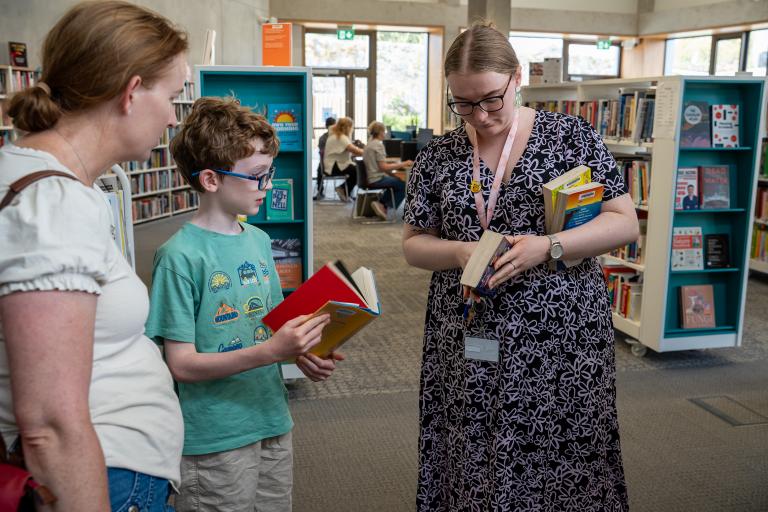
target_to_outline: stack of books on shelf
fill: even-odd
[[[651,166],[649,160],[624,160],[618,159],[618,164],[621,170],[630,195],[635,205],[639,207],[647,207],[649,202],[650,184],[650,174]]]
[[[144,221],[152,218],[161,216],[169,213],[169,200],[167,195],[157,195],[159,196],[148,198],[144,198],[133,200],[132,205],[132,213],[134,222]]]
[[[633,269],[619,265],[607,265],[603,267],[603,273],[606,280],[611,308],[614,313],[621,316],[636,322],[640,320],[643,282],[642,284],[642,275]]]
[[[171,170],[172,176],[172,188],[184,187],[188,187],[189,186],[184,178],[181,173],[177,169]]]
[[[731,267],[730,254],[730,236],[725,233],[712,233],[704,234],[701,226],[673,227],[671,270],[676,271],[713,269],[723,269]]]
[[[159,172],[152,172],[139,174],[130,176],[132,194],[135,195],[158,191],[169,187],[169,180],[168,173],[164,171]]]
[[[647,232],[647,218],[638,218],[640,233],[638,239],[634,242],[614,250],[609,253],[612,257],[618,258],[624,261],[640,265],[644,265],[645,261],[645,251]]]
[[[695,167],[682,167],[677,169],[677,175],[675,195],[675,210],[720,209],[729,209],[731,205],[730,174],[732,168],[728,165],[708,165]]]
[[[178,212],[182,210],[187,210],[198,206],[199,202],[199,197],[197,192],[193,190],[182,190],[173,192],[172,196],[173,198],[173,212]]]
[[[302,251],[301,240],[297,238],[289,238],[287,239],[273,239],[271,244],[272,250],[272,254],[277,272],[280,278],[281,285],[283,289],[296,289],[302,284],[302,261],[301,257]]]

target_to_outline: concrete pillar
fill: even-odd
[[[468,0],[467,17],[469,25],[478,19],[484,19],[493,22],[502,34],[508,34],[510,30],[511,10],[511,0]]]

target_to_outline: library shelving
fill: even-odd
[[[6,143],[15,140],[16,135],[10,119],[5,110],[7,104],[6,100],[14,93],[35,85],[38,78],[38,74],[33,68],[0,65],[0,147]]]
[[[619,162],[623,159],[647,159],[650,164],[646,204],[635,202],[644,232],[641,258],[633,263],[624,253],[602,256],[604,269],[622,272],[628,277],[629,292],[642,290],[628,309],[613,310],[614,327],[626,336],[634,354],[641,356],[650,348],[657,352],[740,346],[742,336],[755,192],[758,181],[758,157],[764,124],[765,102],[765,79],[748,77],[709,77],[669,76],[645,78],[600,80],[524,87],[522,93],[526,104],[561,111],[570,108],[574,114],[583,115],[583,107],[588,104],[607,105],[606,101],[621,101],[621,95],[644,90],[655,102],[651,130],[641,135],[629,125],[629,131],[612,138],[606,135],[605,119],[597,115],[592,121]],[[693,101],[740,106],[739,148],[680,147],[684,105]],[[727,208],[687,210],[675,210],[677,170],[682,167],[728,165],[729,203]],[[700,228],[702,235],[727,234],[730,265],[726,268],[706,268],[694,270],[672,270],[672,246],[674,229],[688,227]],[[715,325],[707,328],[683,329],[680,308],[681,286],[712,285]],[[614,303],[620,290],[613,290]]]
[[[198,204],[197,192],[191,189],[178,171],[169,149],[170,140],[174,137],[189,112],[194,101],[194,83],[187,82],[182,93],[173,101],[179,126],[166,129],[147,160],[124,162],[120,164],[130,181],[132,196],[132,218],[135,225],[141,224],[191,211],[197,208]]]
[[[311,147],[312,128],[311,124],[312,106],[311,68],[302,67],[217,66],[195,66],[196,90],[199,97],[209,96],[222,97],[235,96],[242,104],[267,117],[274,126],[274,119],[269,114],[271,109],[278,108],[285,110],[288,118],[294,118],[296,132],[283,134],[278,128],[278,136],[281,140],[280,152],[274,162],[276,169],[275,179],[293,179],[293,219],[279,220],[267,220],[266,210],[268,206],[266,202],[257,215],[249,217],[247,221],[268,233],[275,247],[275,241],[282,241],[290,246],[299,244],[300,282],[305,281],[313,272],[313,231]],[[304,375],[293,365],[285,363],[282,367],[283,377],[287,379],[300,378]],[[291,293],[294,288],[283,288],[284,295]],[[276,263],[280,273],[281,261],[276,257]],[[276,114],[278,121],[283,117]]]
[[[758,176],[757,190],[755,201],[755,209],[754,226],[751,243],[750,258],[749,266],[751,270],[764,274],[768,274],[768,137],[763,137],[762,141],[760,169]]]

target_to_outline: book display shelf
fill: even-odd
[[[167,128],[146,161],[132,161],[119,163],[130,180],[132,197],[132,217],[134,226],[194,210],[198,205],[197,192],[191,189],[177,169],[169,149],[169,142],[178,131],[194,101],[194,84],[188,81],[184,88],[184,92],[173,102],[179,126],[172,128]]]
[[[760,160],[757,191],[755,201],[755,207],[754,226],[751,243],[750,259],[749,266],[750,270],[763,274],[768,274],[768,137],[763,137],[760,155]],[[766,122],[768,125],[768,113],[766,113]],[[766,130],[768,133],[768,126]]]
[[[620,273],[619,287],[612,290],[614,327],[625,335],[635,355],[643,356],[648,348],[658,352],[737,346],[741,344],[754,210],[754,202],[765,111],[765,79],[745,77],[702,77],[671,76],[649,78],[604,80],[523,87],[523,98],[526,103],[554,110],[577,109],[574,113],[593,121],[619,163],[627,159],[650,162],[641,180],[648,193],[632,192],[641,224],[641,250],[633,253],[631,247],[601,257],[611,291],[611,273]],[[739,113],[738,147],[689,147],[680,141],[687,131],[685,108],[693,102],[708,105],[737,105]],[[638,137],[638,131],[632,132],[632,122],[620,136],[611,138],[606,133],[606,119],[599,114],[591,119],[584,115],[587,105],[607,105],[606,100],[621,101],[627,91],[641,91],[640,97],[653,97],[652,138]],[[720,208],[675,209],[681,199],[678,188],[678,168],[726,167],[727,206]],[[704,263],[710,256],[702,241],[712,235],[725,236],[728,254],[725,265],[713,268]],[[687,227],[700,234],[693,244],[698,251],[687,251],[685,255],[696,254],[698,258],[690,268],[681,268],[677,243]],[[631,105],[633,122],[640,115],[639,102]]]
[[[4,65],[0,65],[0,148],[6,143],[15,140],[16,134],[9,117],[6,112],[7,104],[6,100],[14,93],[35,85],[38,78],[38,73],[34,70],[30,68]]]
[[[221,97],[234,96],[244,105],[265,116],[276,130],[280,141],[280,151],[274,162],[276,169],[275,182],[290,183],[288,198],[285,194],[270,194],[257,215],[248,217],[247,221],[265,231],[271,237],[273,255],[283,286],[283,292],[286,296],[313,274],[313,230],[311,150],[312,85],[310,68],[299,67],[221,66],[195,66],[198,97],[210,96]],[[286,364],[281,367],[285,379],[300,378],[304,375],[293,364]],[[276,198],[284,199],[281,204]]]

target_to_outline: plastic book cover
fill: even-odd
[[[288,103],[284,104],[268,104],[268,121],[274,128],[280,141],[280,149],[284,151],[287,150],[303,150],[302,123],[302,105],[297,103]]]
[[[266,199],[266,210],[265,214],[266,220],[292,220],[294,215],[293,206],[293,179],[272,179],[272,187],[268,192]]]
[[[711,141],[709,115],[709,103],[698,101],[686,101],[683,108],[683,120],[680,133],[680,148],[703,147],[711,147]]]
[[[703,259],[703,252],[702,227],[675,227],[673,230],[672,249],[671,268],[673,271],[684,270],[701,270],[704,268]]]
[[[712,106],[712,146],[722,148],[739,147],[739,106],[734,104],[718,104]]]
[[[681,325],[683,329],[706,328],[712,328],[716,326],[715,315],[715,305],[712,285],[691,285],[680,287],[680,299]]]
[[[576,192],[572,192],[565,190],[558,193],[567,197],[565,205],[563,225],[563,230],[570,229],[585,224],[599,215],[601,210],[604,186],[598,183],[593,183],[586,187],[578,187],[581,189],[586,188],[586,190],[580,190]]]
[[[726,165],[718,166],[700,166],[701,188],[701,209],[725,209],[730,208],[730,168]]]
[[[678,168],[677,175],[675,197],[675,210],[691,210],[700,208],[699,189],[699,169],[695,167]]]
[[[730,268],[729,249],[729,234],[709,234],[704,237],[705,255],[705,265],[707,269],[714,268]]]

